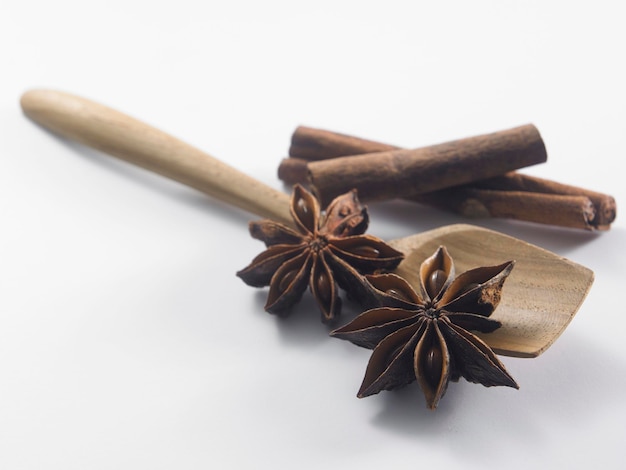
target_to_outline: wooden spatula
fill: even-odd
[[[499,354],[520,357],[536,357],[544,351],[560,336],[579,308],[592,285],[594,276],[591,270],[555,254],[515,238],[472,225],[454,224],[389,242],[407,256],[395,271],[417,286],[417,275],[420,263],[441,245],[445,245],[452,256],[459,272],[478,266],[495,265],[511,259],[516,260],[515,268],[505,284],[501,303],[491,317],[502,322],[502,328],[481,337]],[[22,95],[21,105],[25,114],[34,121],[58,134],[178,181],[256,215],[290,223],[289,196],[262,183],[215,158],[161,131],[124,114],[89,100],[62,92],[49,90],[31,90]]]

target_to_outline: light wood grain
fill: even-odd
[[[535,246],[511,237],[475,226],[460,224],[447,226],[389,242],[407,256],[396,271],[417,286],[418,265],[440,245],[445,245],[453,257],[459,272],[478,266],[499,264],[510,259],[516,259],[516,265],[504,288],[502,300],[494,315],[504,326],[482,338],[500,354],[521,357],[534,357],[542,353],[559,337],[575,315],[593,283],[593,272],[582,266]],[[32,90],[22,96],[21,103],[24,113],[34,121],[66,138],[74,140],[190,186],[251,213],[281,221],[291,223],[288,207],[288,195],[272,188],[231,167],[215,158],[161,131],[119,112],[89,100],[65,93],[49,90]]]
[[[419,285],[417,266],[441,245],[445,245],[455,262],[457,275],[466,270],[480,266],[497,265],[512,259],[516,261],[514,269],[504,285],[501,302],[491,317],[502,322],[502,328],[488,334],[479,334],[498,354],[519,357],[536,357],[549,348],[563,332],[581,306],[594,280],[594,273],[587,268],[527,242],[490,230],[466,224],[454,224],[391,242],[397,249],[409,254],[395,271],[414,285]]]
[[[157,129],[120,112],[81,97],[53,90],[32,90],[22,94],[21,105],[24,113],[34,121],[67,138],[84,144],[180,182],[251,213],[289,223],[291,219],[288,208],[288,195],[274,189],[243,173],[202,151]]]

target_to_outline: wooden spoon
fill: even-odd
[[[395,271],[417,286],[417,274],[420,263],[433,253],[439,245],[445,245],[454,259],[458,273],[474,267],[499,264],[510,259],[516,260],[515,268],[505,284],[501,302],[491,318],[502,321],[502,328],[481,337],[499,354],[520,357],[536,357],[544,351],[560,336],[579,308],[592,285],[594,276],[591,270],[541,248],[494,231],[466,224],[454,224],[389,242],[394,247],[405,253],[406,258]],[[31,90],[22,95],[21,105],[25,114],[34,121],[66,138],[71,139],[168,177],[257,215],[288,223],[292,222],[289,212],[289,196],[262,183],[197,149],[144,123],[112,109],[80,97],[53,90]]]

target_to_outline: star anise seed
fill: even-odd
[[[424,393],[428,408],[435,409],[451,381],[458,381],[461,376],[471,382],[489,386],[500,385],[519,388],[491,348],[469,330],[489,333],[500,327],[501,323],[489,317],[500,301],[503,284],[513,268],[514,260],[497,266],[481,267],[467,271],[455,278],[453,260],[443,245],[420,265],[420,294],[406,280],[394,274],[367,275],[377,304],[357,317],[348,324],[330,333],[334,336],[373,350],[358,396],[363,397],[404,386],[416,380]]]
[[[267,249],[253,259],[250,265],[236,274],[249,285],[257,287],[270,286],[265,308],[268,312],[279,315],[286,315],[299,300],[308,286],[319,305],[323,322],[330,322],[340,313],[341,301],[338,291],[339,286],[357,297],[365,291],[363,275],[382,272],[395,268],[403,258],[403,254],[376,237],[365,235],[369,221],[367,208],[360,203],[355,190],[339,196],[331,202],[326,211],[322,213],[317,199],[300,185],[295,185],[291,199],[290,208],[295,228],[270,220],[253,221],[249,227],[251,236],[265,242]]]

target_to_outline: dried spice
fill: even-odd
[[[341,303],[338,287],[350,292],[358,292],[363,289],[364,274],[378,273],[395,268],[403,258],[403,254],[376,237],[364,234],[369,224],[367,208],[360,203],[355,190],[339,196],[330,203],[325,212],[321,212],[318,200],[300,185],[295,185],[290,204],[290,211],[294,221],[295,229],[271,220],[254,221],[249,226],[251,235],[265,243],[267,249],[256,257],[249,266],[236,274],[249,285],[257,287],[270,286],[265,308],[268,312],[285,316],[300,299],[308,285],[321,310],[323,322],[330,322],[340,313]]]
[[[439,190],[404,196],[408,200],[459,213],[467,217],[500,217],[588,230],[608,230],[616,217],[616,201],[612,196],[587,189],[515,172],[509,172],[485,179],[481,178],[462,185],[445,185]],[[280,179],[290,184],[312,180],[310,163],[341,158],[347,162],[344,157],[400,150],[395,146],[321,129],[299,126],[292,134],[289,156],[280,163],[278,173]],[[465,141],[461,140],[450,144],[463,146],[462,151],[449,151],[455,159],[452,165],[454,176],[458,170],[457,157],[467,150]],[[501,133],[484,135],[480,147],[483,152],[496,143],[492,140]],[[520,141],[512,137],[502,149],[510,152]],[[508,132],[527,132],[531,126],[522,126]],[[381,162],[377,158],[372,173],[377,174]],[[416,184],[409,178],[408,187],[401,190],[407,192]],[[480,165],[475,170],[491,172],[491,168]],[[436,151],[427,158],[435,157],[438,165],[441,160]],[[542,145],[540,134],[534,134],[538,140],[536,150]],[[446,178],[447,170],[436,173],[438,177]],[[391,185],[395,191],[398,180],[391,180]],[[345,178],[334,185],[345,183]],[[420,171],[420,180],[425,177]],[[365,198],[365,193],[361,192],[361,198]]]
[[[495,266],[475,268],[455,277],[453,260],[444,246],[421,264],[419,273],[421,293],[417,293],[406,280],[394,274],[367,275],[380,306],[365,311],[344,327],[334,330],[331,335],[373,350],[358,396],[364,397],[403,386],[417,380],[425,396],[428,408],[434,409],[446,391],[449,381],[457,381],[462,377],[471,382],[491,386],[519,387],[490,348],[470,330],[488,333],[500,327],[501,323],[489,317],[500,301],[503,284],[513,268],[514,260]]]

